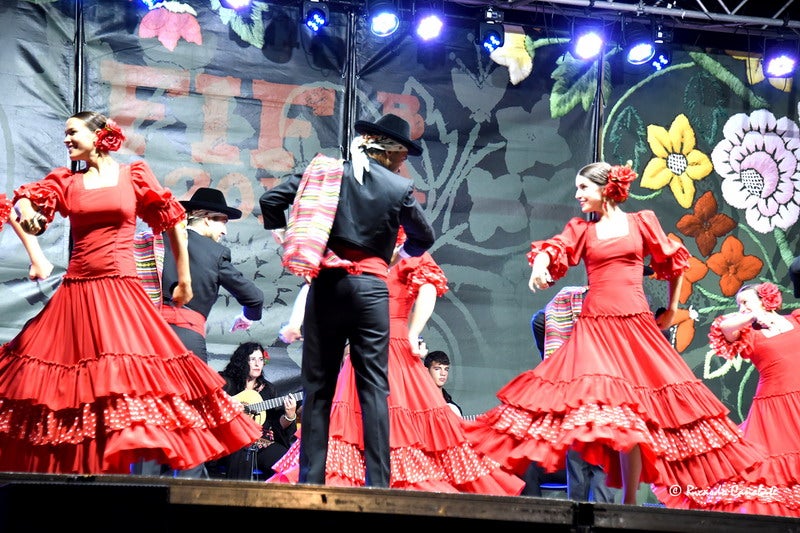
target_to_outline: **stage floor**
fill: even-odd
[[[246,481],[196,480],[134,476],[79,476],[0,473],[0,531],[5,533],[51,531],[57,528],[91,532],[177,532],[235,527],[242,531],[267,531],[274,527],[320,532],[351,527],[376,533],[392,530],[448,528],[480,527],[484,530],[506,533],[511,531],[562,532],[731,532],[752,533],[800,532],[800,519],[693,511],[671,510],[657,507],[583,503],[560,499],[434,493],[386,489],[270,484]]]

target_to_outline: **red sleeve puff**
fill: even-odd
[[[444,273],[428,252],[425,252],[416,263],[415,267],[408,271],[407,276],[406,283],[409,293],[416,297],[421,286],[427,284],[431,284],[435,286],[438,298],[442,296],[449,290],[447,283],[447,279]]]
[[[160,233],[184,220],[186,216],[185,210],[169,189],[164,187],[159,183],[146,162],[142,161],[130,163],[130,172],[137,199],[137,207],[136,214],[151,227],[154,233]]]
[[[749,359],[752,347],[754,331],[751,326],[745,326],[740,331],[739,338],[730,343],[725,337],[719,325],[728,315],[723,315],[714,319],[709,331],[708,335],[710,347],[715,354],[729,360],[734,358],[738,355],[746,359]]]
[[[8,219],[13,205],[9,199],[7,198],[5,194],[0,193],[0,228],[1,230],[3,225]]]
[[[13,202],[15,203],[22,198],[27,198],[46,219],[48,223],[52,222],[57,210],[64,217],[69,216],[69,210],[65,203],[66,191],[71,184],[74,175],[70,169],[65,167],[60,167],[53,170],[41,180],[25,184],[16,189]]]
[[[643,240],[645,255],[652,256],[650,265],[653,269],[655,277],[661,280],[669,280],[681,276],[689,267],[689,259],[691,255],[683,244],[669,238],[663,230],[653,210],[644,210],[633,214],[638,221]]]
[[[578,264],[582,257],[585,245],[586,231],[588,227],[588,222],[580,218],[576,217],[569,221],[562,232],[550,239],[532,242],[530,250],[526,255],[528,262],[532,267],[535,256],[543,252],[550,256],[549,272],[554,281],[562,278],[570,267]]]

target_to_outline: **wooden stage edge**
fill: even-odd
[[[542,531],[587,533],[594,532],[768,532],[800,532],[800,519],[697,511],[673,510],[657,507],[583,503],[560,499],[437,493],[389,489],[333,487],[329,486],[268,484],[262,482],[161,478],[137,476],[85,476],[9,473],[0,473],[0,531],[9,533],[45,531],[52,532],[54,526],[85,532],[174,532],[215,529],[221,524],[257,531],[278,526],[312,532],[314,528],[370,528],[369,533],[386,533],[387,528],[413,528],[429,530],[434,527],[461,528],[476,525],[494,533]]]

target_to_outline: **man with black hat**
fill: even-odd
[[[162,313],[185,346],[206,362],[208,361],[205,326],[206,320],[219,296],[220,287],[225,288],[243,308],[241,314],[235,319],[231,331],[249,329],[251,322],[261,320],[264,297],[263,291],[233,266],[230,248],[218,243],[226,233],[227,221],[241,218],[241,211],[228,206],[221,191],[211,188],[198,188],[189,201],[180,201],[187,213],[189,259],[194,297],[190,303],[180,307],[172,306],[170,297],[173,284],[177,282],[177,270],[169,248],[168,239],[164,239],[165,252],[161,286],[163,300]]]
[[[305,311],[301,376],[304,392],[303,418],[299,459],[301,483],[325,484],[329,418],[341,361],[348,341],[362,410],[367,486],[388,487],[390,474],[388,383],[389,296],[386,281],[389,266],[399,257],[420,256],[434,243],[434,233],[415,197],[412,182],[396,173],[408,155],[421,155],[422,147],[410,139],[410,127],[407,121],[394,114],[387,114],[375,122],[357,121],[354,126],[358,135],[350,145],[351,161],[344,161],[319,155],[309,164],[302,176],[294,176],[261,195],[260,202],[264,224],[284,246],[283,264],[290,272],[311,278]],[[400,249],[395,249],[398,231],[402,224],[408,238]],[[287,222],[284,212],[292,204],[292,209],[286,232]]]

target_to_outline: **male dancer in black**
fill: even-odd
[[[408,155],[420,155],[423,148],[409,138],[410,130],[408,121],[389,113],[375,122],[357,121],[353,127],[358,134],[351,145],[351,161],[327,160],[332,173],[341,177],[338,201],[331,223],[326,251],[319,270],[310,271],[312,279],[306,303],[301,376],[304,392],[303,416],[301,434],[299,482],[324,485],[329,429],[329,418],[341,361],[348,340],[362,410],[367,486],[388,487],[390,475],[388,380],[389,295],[385,281],[389,266],[398,256],[419,256],[434,243],[434,233],[413,193],[413,183],[396,173]],[[282,228],[286,226],[285,209],[294,202],[298,190],[306,190],[313,175],[314,159],[302,177],[295,176],[262,194],[260,202],[265,228],[273,230],[277,241],[283,242]],[[296,224],[305,223],[294,207],[285,244],[284,264],[288,269],[287,258]],[[409,238],[400,250],[394,250],[400,224]],[[328,252],[352,266],[346,268],[336,267]],[[298,204],[305,202],[301,193]]]
[[[226,233],[227,221],[241,218],[241,211],[228,206],[221,191],[211,188],[198,188],[189,201],[180,201],[187,211],[188,237],[188,247],[194,297],[188,306],[174,307],[170,305],[171,286],[177,282],[177,271],[169,249],[168,239],[164,240],[165,251],[162,278],[162,289],[164,301],[162,313],[185,346],[208,363],[205,325],[212,308],[219,296],[220,288],[225,288],[242,307],[242,313],[235,319],[231,331],[249,329],[251,322],[261,320],[264,297],[263,291],[251,280],[247,279],[233,264],[230,249],[219,242]]]

